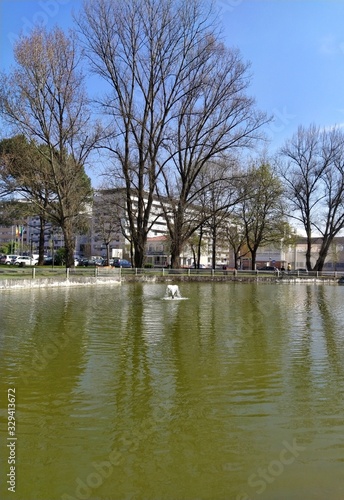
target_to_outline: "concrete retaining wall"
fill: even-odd
[[[319,279],[315,278],[277,278],[274,276],[269,277],[253,276],[249,276],[217,275],[213,276],[191,275],[178,275],[176,274],[163,276],[133,275],[127,275],[123,276],[118,275],[114,276],[80,277],[71,277],[67,278],[63,277],[26,279],[6,279],[0,280],[0,290],[9,289],[37,288],[52,287],[81,286],[112,284],[120,284],[122,281],[127,282],[149,282],[153,283],[176,282],[226,282],[249,283],[253,282],[268,283],[323,283],[338,284],[338,278],[331,277]]]
[[[67,279],[63,277],[28,279],[6,279],[0,280],[0,289],[11,289],[34,288],[59,287],[84,286],[110,284],[120,284],[121,280],[119,276],[114,277],[71,277]]]

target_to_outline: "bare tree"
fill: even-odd
[[[249,145],[266,118],[253,111],[253,101],[246,97],[244,91],[248,83],[245,65],[241,63],[238,52],[226,50],[220,42],[214,21],[214,12],[201,0],[120,0],[116,2],[109,0],[95,0],[88,2],[78,23],[83,36],[92,68],[109,85],[110,93],[98,99],[101,109],[109,115],[112,132],[106,146],[113,154],[115,166],[111,176],[117,175],[119,184],[125,187],[128,218],[135,254],[135,266],[142,266],[153,201],[158,180],[164,174],[165,189],[157,191],[161,197],[167,197],[174,207],[174,228],[178,228],[193,182],[205,161],[229,147]],[[177,262],[178,253],[183,243],[177,235],[173,237],[173,263]],[[168,164],[174,172],[177,167],[182,183],[174,182],[168,170]],[[169,186],[172,181],[174,193],[182,199],[179,205],[174,204]]]
[[[50,186],[50,193],[54,193],[46,210],[51,220],[62,229],[66,248],[66,266],[71,267],[74,263],[73,257],[75,240],[74,233],[80,219],[80,214],[91,193],[90,179],[85,174],[84,165],[97,138],[97,127],[92,126],[83,81],[84,77],[78,69],[79,59],[75,38],[72,34],[68,38],[58,27],[50,33],[42,28],[36,28],[30,36],[20,38],[14,49],[16,67],[10,74],[1,76],[0,91],[0,108],[2,115],[12,126],[14,130],[37,144],[38,151],[49,166]]]
[[[313,270],[322,270],[327,255],[334,238],[344,226],[344,133],[336,127],[330,130],[322,130],[312,124],[309,128],[299,127],[297,132],[284,146],[281,150],[282,162],[280,166],[280,172],[286,188],[286,195],[291,208],[291,215],[294,219],[301,223],[306,233],[307,242],[306,259],[307,270],[311,270],[312,241],[314,232],[322,236],[322,241]]]
[[[202,251],[203,250],[207,253],[207,242],[203,238],[203,226],[200,226],[198,232],[194,232],[192,236],[188,240],[188,244],[192,253],[193,259],[192,267],[198,269],[200,268],[200,263]]]
[[[246,244],[246,235],[244,231],[243,232],[242,218],[233,212],[230,218],[224,228],[225,234],[225,238],[233,252],[234,256],[234,265],[235,269],[241,268],[242,264],[242,259],[248,252]]]
[[[94,197],[93,202],[93,209],[94,231],[95,237],[105,245],[106,251],[106,262],[109,266],[110,254],[110,243],[119,238],[123,233],[123,216],[124,212],[119,203],[120,196],[112,191],[112,190],[99,190]]]
[[[227,48],[213,36],[207,36],[200,45],[201,55],[197,66],[186,76],[188,91],[178,102],[175,119],[170,124],[169,140],[164,141],[167,157],[162,172],[164,187],[160,192],[172,201],[172,197],[178,200],[173,213],[174,222],[169,231],[172,243],[171,262],[173,267],[179,265],[179,256],[184,238],[184,219],[194,198],[194,185],[208,164],[212,161],[219,160],[224,156],[234,155],[234,151],[252,147],[262,138],[261,127],[270,120],[265,114],[256,110],[254,100],[246,94],[250,81],[247,64],[243,62],[238,51]],[[203,189],[207,190],[208,186],[204,184]],[[227,173],[228,178],[232,173]]]
[[[256,256],[258,248],[274,243],[279,242],[284,235],[286,221],[282,203],[282,195],[283,191],[281,182],[268,164],[263,163],[257,166],[253,165],[242,179],[241,183],[240,192],[241,202],[236,209],[236,214],[241,218],[243,231],[246,239],[246,243],[251,255],[251,267],[255,270],[256,262]]]
[[[209,238],[211,242],[212,254],[212,268],[215,269],[216,265],[216,260],[217,248],[220,242],[223,243],[226,238],[226,228],[229,223],[233,208],[239,201],[236,184],[239,173],[237,170],[237,161],[233,159],[229,158],[225,161],[210,162],[203,167],[195,182],[195,186],[198,186],[198,195],[202,209],[202,227]]]

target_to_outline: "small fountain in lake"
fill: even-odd
[[[167,288],[165,294],[165,299],[176,299],[174,298],[180,299],[182,298],[180,292],[178,285],[167,285]]]

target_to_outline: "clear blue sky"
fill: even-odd
[[[275,121],[269,128],[268,132],[271,139],[271,152],[293,134],[301,124],[307,126],[313,122],[322,127],[328,127],[335,124],[344,124],[344,0],[215,0],[217,5],[221,10],[220,20],[223,25],[227,45],[237,47],[241,52],[243,59],[251,62],[252,81],[249,93],[255,97],[260,108],[275,116]],[[7,71],[12,61],[12,46],[21,29],[28,34],[35,22],[40,22],[50,28],[57,24],[63,28],[67,28],[73,24],[71,13],[72,9],[79,10],[82,0],[0,0],[1,38],[1,52],[0,69]]]
[[[273,145],[277,147],[293,134],[299,125],[307,126],[312,123],[325,127],[344,124],[344,0],[218,0],[218,5],[222,7],[222,19],[228,44],[237,46],[245,59],[251,61],[253,77],[251,90],[261,108],[275,115],[275,123],[270,127],[269,134]]]

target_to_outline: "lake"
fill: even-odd
[[[59,289],[13,290],[1,292],[1,456],[2,458],[0,499],[31,500],[207,500],[343,500],[344,442],[344,285],[238,283],[180,283],[181,300],[164,300],[166,284],[140,283]]]

